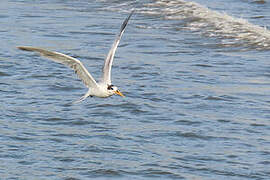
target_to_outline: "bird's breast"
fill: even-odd
[[[90,90],[91,95],[99,97],[104,98],[111,96],[108,92],[107,89],[100,87],[91,89]]]

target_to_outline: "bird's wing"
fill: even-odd
[[[121,38],[123,34],[128,22],[134,11],[133,10],[127,18],[126,18],[121,27],[120,31],[115,40],[105,60],[103,68],[103,75],[101,81],[106,84],[111,84],[111,69],[115,53]]]
[[[96,87],[97,85],[96,81],[94,79],[84,66],[80,61],[74,58],[64,54],[56,52],[49,51],[44,49],[34,47],[30,47],[20,46],[22,47],[18,47],[18,49],[26,51],[32,51],[40,53],[40,55],[50,59],[58,63],[64,64],[65,65],[73,69],[78,76],[88,88],[92,87]]]

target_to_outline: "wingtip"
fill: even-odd
[[[129,18],[134,14],[135,10],[136,9],[132,9],[127,19],[131,19]]]
[[[31,48],[26,46],[17,46],[18,49],[26,51],[30,51]]]
[[[129,15],[125,20],[122,25],[121,28],[120,32],[123,32],[127,25],[129,20],[134,12],[135,12],[134,8]]]
[[[133,15],[136,10],[134,9],[132,9],[130,14],[132,15],[132,13]]]
[[[22,50],[25,48],[22,46],[18,46],[15,48]]]

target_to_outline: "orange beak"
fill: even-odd
[[[116,89],[115,94],[119,95],[123,97],[125,97],[118,89],[117,91]]]

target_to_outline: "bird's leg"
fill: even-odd
[[[89,96],[91,95],[89,94],[90,92],[89,90],[87,93],[78,100],[73,102],[72,104],[76,104],[84,100]]]

